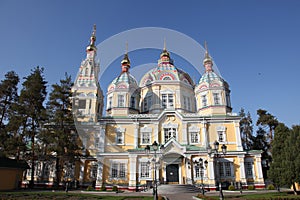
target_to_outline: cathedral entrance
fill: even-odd
[[[168,166],[167,164],[166,171],[166,178],[167,184],[179,184],[179,165],[177,164],[169,164]]]

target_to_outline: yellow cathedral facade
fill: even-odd
[[[139,82],[130,73],[131,64],[127,51],[120,63],[120,75],[113,77],[104,95],[98,81],[99,77],[100,65],[95,59],[97,54],[96,39],[96,30],[95,27],[86,51],[86,59],[82,62],[72,90],[73,94],[76,126],[88,156],[81,160],[77,176],[80,183],[94,181],[96,189],[116,185],[122,189],[134,190],[141,185],[149,184],[156,178],[160,184],[198,184],[203,183],[205,187],[215,191],[219,183],[234,184],[241,183],[245,186],[253,185],[257,188],[264,188],[264,182],[261,163],[261,151],[245,151],[242,146],[239,123],[241,118],[232,112],[229,84],[219,75],[214,72],[213,61],[206,47],[203,63],[205,71],[196,83],[191,79],[190,75],[173,64],[170,52],[164,47],[159,57],[157,65],[144,74]],[[222,154],[222,149],[225,145],[227,151]],[[102,105],[105,97],[107,105]],[[219,151],[214,151],[217,143]],[[157,144],[157,151],[153,144]],[[200,161],[206,165],[199,165]],[[150,151],[144,151],[150,147]],[[103,117],[103,110],[106,109]]]

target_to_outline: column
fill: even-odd
[[[208,158],[208,170],[207,168],[208,172],[208,175],[209,185],[215,187],[215,174],[214,163],[214,159],[212,158]]]
[[[83,185],[84,181],[84,175],[85,161],[86,160],[82,159],[80,161],[80,167],[79,180],[81,187]]]
[[[239,122],[237,121],[236,120],[235,125],[236,140],[237,142],[237,151],[243,151],[242,143],[241,139],[240,130]]]
[[[137,149],[139,144],[139,139],[138,141],[139,137],[139,123],[137,122],[133,123],[135,124],[134,133],[134,148]]]
[[[104,125],[101,125],[99,135],[99,144],[98,148],[99,152],[104,152],[105,144],[105,136],[106,128],[106,124],[102,124]]]
[[[257,174],[256,178],[257,177],[259,182],[263,182],[263,175],[262,170],[261,159],[261,155],[256,155],[255,157],[257,170]]]
[[[158,123],[153,123],[155,124],[154,133],[154,141],[152,142],[157,141],[159,143],[158,129]],[[162,141],[164,141],[163,139]]]
[[[98,160],[97,163],[98,167],[97,172],[96,184],[96,188],[97,190],[101,189],[103,182],[103,161],[104,161],[103,157],[98,157],[97,160]]]
[[[206,123],[204,119],[202,122],[202,129],[201,134],[202,132],[201,137],[203,139],[202,144],[204,147],[205,148],[209,147],[208,146],[208,140],[207,136]]]
[[[185,158],[186,160],[185,159],[186,171],[186,178],[187,184],[191,184],[193,183],[192,180],[191,169],[192,171],[192,164],[191,155],[190,155]]]
[[[188,144],[188,140],[187,133],[188,135],[187,130],[187,123],[183,122],[182,125],[182,144]]]
[[[247,181],[246,180],[245,169],[244,160],[244,156],[239,156],[240,171],[240,180],[242,183],[246,183]]]
[[[136,178],[137,170],[137,155],[129,155],[129,185],[128,189],[131,190],[135,190],[137,182],[136,184],[136,182],[137,176]]]

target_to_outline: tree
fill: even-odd
[[[7,123],[9,122],[12,115],[13,109],[18,100],[18,88],[19,78],[17,74],[13,71],[10,71],[5,74],[5,79],[1,81],[0,86],[0,137],[1,141],[0,146],[0,154],[3,156],[10,156],[9,151],[14,148],[10,145],[10,136],[7,132]]]
[[[285,185],[285,182],[283,174],[284,174],[286,170],[285,168],[286,152],[287,148],[285,140],[289,137],[291,130],[282,123],[279,123],[275,130],[274,139],[272,143],[272,162],[270,166],[270,170],[268,172],[268,177],[273,181],[275,185],[279,187]]]
[[[40,130],[40,126],[45,119],[45,108],[43,104],[45,100],[47,94],[46,89],[46,82],[43,76],[44,69],[39,67],[35,67],[31,72],[31,74],[24,78],[25,80],[22,85],[23,87],[20,94],[20,116],[22,116],[23,128],[23,133],[29,140],[31,148],[30,158],[31,162],[31,176],[30,187],[33,187],[34,183],[35,159],[35,140]]]
[[[246,116],[244,109],[242,107],[241,110],[239,114],[241,118],[240,123],[240,128],[242,143],[244,149],[249,150],[253,148],[253,138],[254,140],[253,132],[253,128],[252,119],[250,113],[248,112]]]
[[[265,110],[260,109],[256,111],[259,117],[256,124],[258,127],[259,125],[265,127],[263,126],[267,126],[269,129],[269,133],[268,137],[270,145],[273,139],[273,133],[275,129],[279,122],[278,121],[275,116],[272,115]]]
[[[79,148],[77,140],[78,138],[75,129],[73,116],[72,111],[71,96],[72,98],[71,88],[72,86],[71,77],[65,74],[65,79],[60,80],[60,84],[52,84],[52,90],[49,96],[49,101],[47,105],[47,110],[49,117],[48,124],[44,126],[48,131],[43,132],[42,139],[45,143],[50,144],[47,149],[51,152],[55,152],[56,160],[56,176],[55,185],[58,186],[60,182],[63,168],[66,162],[70,163],[74,162],[74,158],[79,154],[80,146]]]

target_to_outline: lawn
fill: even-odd
[[[109,196],[109,194],[106,195],[108,196],[101,196],[90,194],[67,193],[63,192],[0,192],[0,200],[29,200],[33,199],[40,200],[52,199],[59,200],[67,199],[68,200],[96,200],[100,199],[105,200],[148,200],[153,199],[153,197],[133,196]]]
[[[291,199],[298,200],[298,199],[300,200],[300,195],[298,196],[284,192],[279,193],[277,192],[274,192],[272,193],[251,194],[243,194],[227,195],[226,194],[225,199],[242,200],[286,200],[284,199],[293,200]],[[204,196],[206,197],[202,197],[202,199],[209,200],[215,200],[219,199],[219,196]]]

